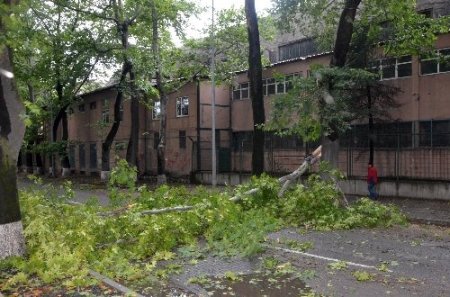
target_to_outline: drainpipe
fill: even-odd
[[[197,150],[196,154],[197,158],[197,170],[195,171],[200,171],[201,169],[201,150],[200,140],[201,142],[200,133],[200,127],[201,123],[200,114],[200,80],[197,76],[196,78],[197,88]]]
[[[144,175],[148,173],[147,169],[148,167],[147,156],[148,152],[147,147],[148,144],[147,140],[148,130],[148,110],[146,109],[144,109],[144,130],[145,128],[144,135]]]
[[[212,15],[211,38],[212,36],[211,59],[211,73],[212,95],[212,103],[211,107],[212,121],[212,127],[211,131],[212,135],[212,185],[214,188],[217,184],[217,171],[216,164],[217,166],[216,157],[216,134],[215,106],[215,61],[215,35],[214,28],[215,30],[214,17],[214,0],[212,0],[212,9],[211,11]]]

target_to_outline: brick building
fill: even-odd
[[[399,87],[402,91],[395,97],[400,107],[391,111],[392,123],[380,123],[376,124],[375,160],[380,176],[393,179],[439,180],[450,181],[450,80],[450,65],[442,60],[409,56],[397,57],[381,57],[376,66],[384,83]],[[169,96],[167,111],[166,169],[170,175],[182,176],[211,171],[211,85],[209,81],[199,79],[187,83]],[[216,88],[216,146],[218,150],[218,172],[245,173],[251,171],[251,136],[253,125],[247,72],[239,72],[232,87],[222,86]],[[116,92],[114,85],[82,95],[83,101],[71,107],[72,113],[69,118],[69,138],[71,142],[69,153],[73,170],[78,173],[95,173],[100,171],[101,145],[111,124],[114,100]],[[288,91],[290,78],[297,76],[308,76],[312,64],[329,64],[330,53],[318,53],[311,39],[304,38],[291,42],[284,41],[279,47],[270,51],[272,61],[278,60],[263,71],[265,107],[268,119],[273,98]],[[302,162],[306,151],[316,144],[308,144],[295,137],[282,138],[274,135],[267,135],[265,171],[279,173],[292,171]],[[360,124],[354,126],[342,140],[342,150],[340,154],[340,168],[349,177],[365,177],[368,158],[368,140],[367,125]],[[156,148],[159,130],[158,103],[153,111],[143,106],[140,110],[139,171],[143,174],[156,174]],[[130,131],[129,101],[125,100],[123,107],[124,116],[111,153],[112,166],[116,156],[124,157]],[[434,18],[450,13],[442,1],[418,1],[418,10]],[[436,43],[436,50],[443,56],[450,57],[450,34],[440,35]],[[282,81],[274,78],[285,77]],[[199,178],[205,179],[200,173]]]

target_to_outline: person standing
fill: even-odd
[[[378,194],[376,191],[376,186],[378,182],[378,176],[377,169],[372,165],[374,164],[370,163],[368,165],[367,184],[368,184],[369,198],[373,200],[376,200],[378,196]]]

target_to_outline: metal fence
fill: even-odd
[[[411,134],[400,133],[396,134],[378,134],[374,136],[374,164],[378,170],[380,178],[393,179],[438,180],[443,181],[450,181],[450,143],[446,143],[450,138],[450,133],[430,134]],[[319,143],[312,144],[297,142],[296,144],[287,139],[284,144],[277,139],[269,137],[266,141],[265,150],[265,171],[273,173],[284,173],[293,171],[303,162],[305,155],[315,149]],[[339,169],[348,177],[365,178],[367,174],[367,165],[369,161],[369,139],[366,133],[365,138],[360,135],[356,138],[342,138],[339,156]],[[232,159],[232,172],[245,173],[251,171],[251,140],[246,139],[233,146],[231,161]]]
[[[445,181],[450,181],[450,137],[450,133],[423,133],[419,134],[405,133],[399,134],[379,134],[374,136],[374,164],[377,168],[380,177],[394,179],[444,180]],[[368,144],[369,142],[368,137],[362,142],[354,138],[349,141],[343,141],[340,156],[340,168],[347,176],[354,177],[365,177],[367,173],[367,164],[369,160],[369,149]]]

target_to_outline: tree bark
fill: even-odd
[[[122,120],[120,113],[124,94],[123,90],[126,84],[126,76],[132,71],[133,65],[128,56],[127,52],[129,45],[129,22],[123,19],[123,4],[121,0],[112,2],[117,31],[120,37],[123,53],[123,63],[121,75],[117,90],[116,100],[114,106],[114,122],[102,146],[102,179],[106,179],[109,171],[110,171],[110,154],[111,146],[114,140]],[[133,119],[134,114],[131,114],[131,118]],[[128,156],[128,149],[127,151],[127,158]]]
[[[114,120],[109,132],[105,140],[102,145],[102,171],[106,172],[110,171],[110,153],[111,147],[120,126],[122,119],[120,115],[120,109],[122,104],[123,98],[123,86],[125,83],[126,77],[132,66],[126,60],[123,65],[120,79],[119,84],[117,89],[117,93],[114,106]]]
[[[130,77],[131,97],[131,106],[130,110],[131,126],[130,136],[127,149],[127,153],[126,158],[128,163],[135,166],[138,166],[138,159],[139,137],[139,100],[135,85],[135,71],[131,68],[129,73]]]
[[[12,256],[19,256],[24,254],[25,247],[21,219],[16,173],[17,169],[16,166],[19,153],[22,144],[25,131],[25,126],[20,116],[25,110],[19,98],[16,86],[12,76],[12,62],[11,52],[6,46],[0,45],[0,88],[0,259]],[[0,34],[4,34],[5,29],[0,15]],[[11,5],[11,0],[4,0],[2,4]]]
[[[69,174],[70,170],[70,161],[68,155],[68,137],[69,139],[68,132],[68,120],[67,113],[66,109],[63,110],[62,121],[62,138],[61,140],[63,144],[63,151],[61,157],[61,164],[63,172],[63,176],[65,176]]]
[[[369,163],[373,165],[374,159],[374,136],[375,138],[374,131],[374,121],[372,111],[372,97],[371,90],[370,86],[367,86],[368,109],[369,113],[369,127],[368,125],[369,131]]]
[[[156,67],[156,71],[155,75],[156,79],[156,85],[159,93],[160,105],[160,117],[159,136],[157,150],[157,167],[158,183],[166,183],[165,153],[166,129],[167,124],[166,119],[167,100],[167,96],[164,89],[164,85],[162,79],[162,66],[160,53],[159,32],[159,23],[158,14],[154,2],[152,2],[152,50],[155,61]]]
[[[68,106],[63,106],[65,107],[60,108],[58,112],[53,120],[52,131],[52,142],[55,143],[57,142],[58,134],[57,136],[58,130],[58,128],[62,120],[63,115],[64,111],[67,107]],[[52,151],[51,156],[51,175],[52,177],[56,177],[56,153]]]
[[[250,90],[250,96],[252,101],[253,119],[254,125],[252,163],[252,173],[255,175],[261,175],[264,171],[264,132],[261,127],[265,122],[265,115],[262,82],[262,70],[261,53],[257,15],[255,9],[255,0],[245,0],[245,10],[247,22],[247,27],[249,46],[249,68]]]
[[[330,67],[344,67],[346,64],[354,27],[354,22],[357,10],[361,0],[346,0],[338,25],[337,33],[334,46],[332,58],[330,62]],[[331,129],[333,130],[329,136],[322,138],[323,152],[323,160],[328,162],[333,168],[338,168],[339,142],[339,132],[335,129]]]
[[[339,67],[343,67],[346,65],[348,52],[349,52],[354,26],[354,22],[357,10],[361,0],[346,0],[345,5],[341,14],[339,22],[333,51],[333,55],[330,64],[332,66]]]

